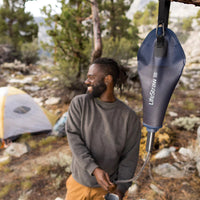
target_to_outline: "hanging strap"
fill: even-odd
[[[156,32],[157,40],[157,48],[162,48],[166,45],[165,42],[164,35],[165,37],[165,30],[168,26],[168,22],[170,6],[171,2],[170,0],[159,0],[159,8],[158,19],[158,23]],[[165,54],[161,52],[161,55]],[[165,47],[164,52],[166,49]]]
[[[159,0],[159,6],[158,21],[158,26],[160,25],[164,25],[164,28],[167,28],[168,24],[169,13],[171,1],[169,0]]]

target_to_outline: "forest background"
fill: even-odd
[[[128,82],[123,86],[125,92],[116,91],[117,97],[133,108],[142,119],[142,102],[141,89],[137,73],[137,52],[143,40],[150,31],[157,26],[158,2],[154,1],[147,3],[142,10],[135,10],[132,17],[127,17],[127,13],[135,1],[109,0],[100,1],[76,0],[67,1],[58,0],[61,11],[57,14],[54,7],[49,4],[42,9],[43,18],[35,18],[31,13],[26,11],[26,4],[31,1],[19,0],[3,0],[0,9],[0,86],[12,86],[22,89],[28,93],[44,107],[59,117],[67,111],[71,99],[76,95],[85,91],[84,82],[88,67],[95,56],[107,56],[115,58],[119,63],[127,67]],[[52,137],[47,133],[43,135],[35,135],[25,134],[15,142],[27,144],[30,151],[18,158],[12,157],[5,161],[0,163],[0,199],[7,200],[24,199],[55,199],[60,196],[63,200],[66,193],[65,182],[70,173],[69,168],[71,157],[66,137]],[[187,149],[188,145],[196,145],[200,115],[199,92],[200,81],[199,76],[199,37],[200,11],[194,9],[191,16],[185,16],[189,13],[189,9],[179,18],[170,18],[169,26],[177,35],[186,53],[187,61],[184,73],[177,88],[174,93],[167,111],[164,126],[156,136],[153,155],[172,146],[176,148],[175,156],[179,154],[179,150],[185,147],[188,153],[192,149]],[[155,167],[166,161],[168,166],[176,161],[179,171],[174,175],[178,176],[180,171],[185,172],[183,178],[158,175],[152,171],[152,176],[146,168],[137,183],[131,188],[129,199],[188,199],[198,199],[200,195],[199,183],[200,160],[193,160],[199,157],[199,145],[193,146],[192,157],[187,160],[176,160],[180,157],[172,157],[157,159],[152,158],[151,165]],[[146,132],[142,128],[142,135],[140,157],[138,169],[142,166],[146,139]],[[52,97],[56,97],[56,103],[47,103]],[[4,149],[0,149],[0,159],[4,154]],[[100,23],[94,23],[94,16],[96,16]],[[94,1],[97,6],[94,11]]]

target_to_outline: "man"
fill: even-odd
[[[99,58],[93,62],[89,69],[85,83],[87,86],[87,94],[76,96],[72,101],[70,105],[66,126],[66,130],[69,144],[71,149],[73,158],[71,168],[72,174],[67,181],[67,191],[66,200],[104,200],[103,196],[110,191],[118,195],[120,200],[122,200],[131,183],[121,183],[116,185],[113,183],[117,180],[123,180],[132,178],[134,174],[138,160],[140,137],[140,121],[133,110],[116,98],[114,91],[114,87],[119,80],[120,74],[120,69],[118,65],[113,59],[107,58]]]

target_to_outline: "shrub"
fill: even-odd
[[[22,58],[23,62],[24,62],[28,65],[30,64],[34,64],[39,60],[38,53],[39,48],[38,45],[38,40],[36,39],[35,38],[32,42],[28,43],[26,43],[22,44],[21,49]]]
[[[182,26],[183,30],[187,31],[191,31],[192,30],[192,26],[191,26],[193,18],[194,17],[187,17],[189,18],[184,18],[183,21],[183,25]]]
[[[180,128],[186,129],[188,131],[192,131],[194,128],[196,124],[200,124],[200,118],[198,117],[182,117],[175,119],[172,123],[172,125],[176,126]]]
[[[129,40],[125,38],[117,39],[114,41],[112,37],[111,37],[103,40],[104,47],[103,52],[103,57],[111,57],[118,61],[119,62],[121,61],[122,64],[127,64],[129,60],[130,59],[135,56],[136,56],[136,51],[138,47],[137,44],[131,43],[130,40]]]

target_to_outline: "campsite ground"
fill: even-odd
[[[59,197],[64,199],[66,191],[65,182],[70,173],[69,170],[68,162],[70,162],[70,151],[66,137],[50,137],[48,133],[41,134],[35,135],[26,134],[15,141],[17,142],[29,144],[30,151],[19,158],[12,157],[8,162],[0,165],[0,199],[5,200],[26,200],[54,200]],[[198,200],[200,195],[200,179],[196,171],[182,178],[168,178],[157,175],[147,166],[141,176],[137,181],[138,189],[137,193],[128,197],[129,200],[133,199],[162,200],[191,200],[189,199]],[[164,147],[175,146],[177,150],[181,147],[186,147],[196,140],[197,127],[189,131],[172,126],[171,121],[175,118],[168,114],[169,111],[173,111],[178,117],[193,116],[200,117],[199,86],[191,90],[180,85],[175,91],[171,99],[169,107],[166,115],[164,124],[168,131],[164,130],[169,136],[169,141],[162,143],[158,143],[155,147],[153,153],[154,154]],[[142,117],[142,100],[140,88],[136,88],[133,90],[125,91],[124,95],[120,97]],[[62,101],[56,106],[47,106],[47,109],[57,112],[58,108],[60,111],[60,115],[66,111],[68,105]],[[174,163],[174,159],[171,155],[170,157],[158,160],[151,158],[151,168],[161,163]],[[57,87],[53,84],[48,84],[48,91],[47,87],[38,91],[38,96],[47,94],[49,90],[53,91],[56,96]],[[151,189],[151,184],[156,185],[163,193],[159,194]],[[8,85],[6,77],[0,79],[0,86],[4,86]],[[140,155],[137,171],[139,170],[143,163],[142,154]],[[5,149],[0,149],[0,155],[3,155]],[[145,146],[141,143],[141,152]]]

